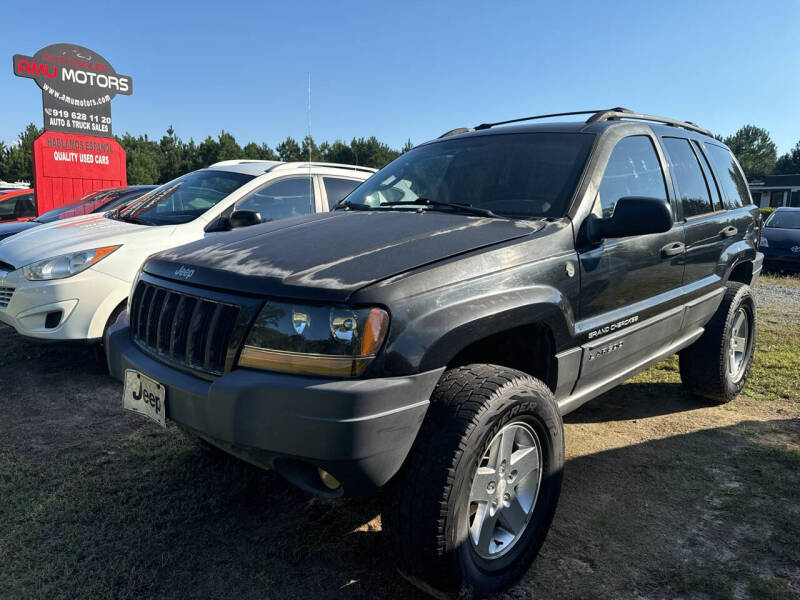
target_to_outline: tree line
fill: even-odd
[[[265,160],[306,161],[334,162],[381,168],[412,147],[410,139],[399,151],[390,147],[373,136],[354,138],[349,143],[339,140],[317,144],[311,136],[306,136],[300,142],[289,136],[273,149],[265,143],[250,142],[241,147],[233,135],[223,130],[216,138],[209,136],[199,143],[190,138],[188,142],[183,141],[170,126],[160,140],[151,140],[146,134],[137,136],[128,133],[115,137],[126,152],[128,184],[160,184],[186,173],[219,161],[244,158]],[[770,174],[800,174],[800,141],[787,153],[778,157],[777,148],[767,130],[748,124],[726,137],[715,136],[730,147],[738,159],[748,178],[757,179]],[[9,146],[0,141],[0,181],[32,181],[31,152],[32,142],[43,131],[31,122],[20,135],[17,143]]]
[[[127,178],[129,184],[157,184],[164,183],[186,173],[223,160],[240,159],[331,162],[381,168],[412,147],[410,139],[399,151],[380,141],[374,136],[354,138],[348,143],[338,140],[317,144],[311,136],[305,136],[300,142],[289,136],[273,148],[264,143],[250,142],[241,147],[233,135],[223,130],[216,138],[209,136],[198,144],[192,138],[187,142],[181,139],[170,126],[160,140],[152,140],[146,135],[135,136],[129,133],[115,137],[126,152]],[[43,132],[32,122],[20,135],[17,143],[8,147],[0,141],[0,181],[32,181],[32,162],[31,158],[33,141]]]

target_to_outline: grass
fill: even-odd
[[[770,273],[762,273],[758,281],[758,285],[782,285],[800,288],[800,275],[796,274],[785,274],[769,272]]]
[[[632,558],[646,566],[648,553],[658,557],[640,586],[655,585],[653,595],[722,600],[737,598],[762,598],[778,600],[800,597],[800,506],[795,499],[800,488],[800,324],[795,316],[787,320],[776,307],[760,312],[755,360],[744,393],[728,405],[701,407],[682,390],[677,356],[668,358],[609,394],[604,406],[587,406],[585,412],[612,419],[636,417],[637,426],[644,428],[649,417],[653,419],[652,429],[658,436],[673,434],[662,441],[665,447],[652,450],[661,442],[644,442],[640,452],[648,458],[636,461],[636,478],[648,480],[648,486],[639,492],[649,505],[638,525],[629,500],[619,507],[611,506],[591,525],[607,537],[626,539],[629,547],[645,528],[651,545]],[[759,285],[782,285],[800,288],[799,277],[769,276],[761,279]],[[648,516],[672,523],[658,544],[658,527]],[[630,395],[645,396],[651,409],[632,409],[642,400],[628,401]],[[684,547],[672,554],[662,547],[675,542],[683,537]],[[577,588],[573,596],[594,596],[590,582],[584,590]],[[670,521],[669,511],[678,505],[681,511]],[[660,487],[663,497],[649,494],[653,487]],[[622,462],[623,456],[613,456],[614,462]],[[628,576],[633,587],[637,576]],[[620,471],[631,475],[630,467]]]
[[[17,428],[88,406],[86,420],[97,419],[104,407],[117,416],[118,389],[98,378],[82,380],[75,364],[56,362],[56,350],[36,350],[35,359],[49,368],[36,395],[0,399],[0,598],[231,598],[280,600],[294,598],[381,598],[395,600],[425,597],[397,576],[381,542],[378,496],[329,502],[309,497],[273,474],[195,447],[174,430],[161,431],[136,417],[118,413],[125,427],[73,429],[60,446],[41,433],[37,453],[26,452],[28,438],[6,441]],[[800,505],[796,500],[800,477],[800,325],[783,326],[771,319],[760,319],[756,359],[745,393],[727,406],[708,405],[689,397],[680,385],[677,358],[671,357],[565,419],[569,453],[564,490],[553,528],[533,571],[509,597],[576,598],[762,598],[784,600],[800,596]],[[46,405],[63,387],[63,376],[77,382],[75,395]],[[796,278],[763,278],[761,283],[800,286]],[[105,385],[105,396],[85,389]]]

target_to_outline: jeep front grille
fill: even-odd
[[[0,287],[0,309],[5,309],[10,302],[15,289],[16,288],[10,287]]]
[[[130,326],[134,340],[142,349],[183,367],[213,375],[223,375],[231,339],[241,307],[157,286],[145,281],[140,281],[135,289],[129,310]]]

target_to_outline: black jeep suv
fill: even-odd
[[[110,371],[125,382],[125,406],[165,424],[169,420],[203,441],[257,465],[274,468],[289,481],[313,493],[333,497],[387,487],[383,525],[402,574],[422,588],[439,595],[467,597],[498,591],[524,574],[543,543],[556,508],[564,462],[563,415],[661,359],[679,352],[682,381],[695,395],[722,403],[732,399],[743,388],[753,358],[757,310],[749,287],[761,271],[760,220],[740,168],[729,149],[694,124],[617,109],[594,113],[582,122],[497,123],[451,131],[408,152],[368,179],[331,212],[269,223],[166,251],[147,260],[134,284],[127,311],[109,333]]]

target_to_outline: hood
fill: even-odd
[[[764,227],[762,230],[762,237],[767,239],[772,248],[773,244],[775,248],[790,248],[800,243],[800,230],[796,229],[787,229]]]
[[[32,221],[19,221],[21,222],[0,223],[0,240],[1,240],[31,228],[41,225],[42,224]]]
[[[124,243],[128,235],[153,228],[105,218],[103,214],[90,214],[34,227],[0,241],[0,260],[18,268],[40,260],[71,252]]]
[[[542,222],[475,217],[439,212],[374,212],[338,211],[259,225],[167,250],[150,258],[145,265],[145,272],[191,284],[253,294],[313,299],[344,301],[355,291],[378,281],[436,261],[531,234],[542,227]]]

